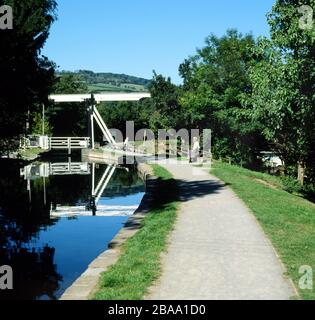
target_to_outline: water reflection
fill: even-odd
[[[69,159],[64,162],[48,162],[44,163],[36,162],[23,167],[19,162],[1,161],[0,176],[0,265],[6,264],[12,266],[14,273],[14,291],[0,291],[0,299],[58,299],[63,292],[86,268],[89,263],[107,247],[107,243],[113,238],[126,221],[128,216],[134,212],[140,203],[144,193],[144,185],[133,168],[121,168],[113,165],[95,164],[84,162],[73,162]]]
[[[102,204],[101,200],[105,190],[109,194],[113,191],[113,195],[125,193],[126,195],[143,191],[143,185],[132,170],[132,168],[122,167],[118,167],[114,165],[102,165],[94,163],[90,164],[86,162],[71,162],[70,158],[68,162],[60,163],[33,163],[21,169],[20,174],[27,182],[27,190],[30,203],[32,202],[32,187],[31,181],[42,179],[43,195],[43,204],[47,205],[47,185],[52,181],[46,178],[59,176],[59,180],[65,187],[70,179],[63,179],[60,177],[73,176],[71,183],[74,179],[85,183],[85,189],[82,184],[79,189],[81,196],[77,195],[75,190],[70,186],[66,189],[72,191],[69,200],[64,199],[64,194],[60,196],[60,182],[58,185],[58,190],[54,190],[55,197],[50,198],[51,202],[50,217],[63,217],[77,215],[96,215],[100,216],[129,215],[134,212],[137,206],[126,206],[120,205],[116,207]],[[78,176],[87,176],[89,181],[74,178]],[[85,199],[82,199],[82,190],[86,189]]]

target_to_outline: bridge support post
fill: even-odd
[[[92,111],[91,120],[91,148],[94,149],[95,149],[95,141],[94,126],[94,118],[93,111]],[[93,107],[92,107],[92,110],[95,108]]]
[[[68,155],[71,155],[71,138],[66,139],[69,141],[67,141],[68,145]]]
[[[91,149],[94,149],[95,147],[95,143],[94,124],[94,114],[95,102],[94,95],[92,94],[90,99],[87,100],[88,104],[88,135],[90,138],[90,145]]]

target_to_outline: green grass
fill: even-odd
[[[142,300],[149,286],[158,278],[160,271],[160,257],[166,246],[167,238],[174,224],[178,207],[177,198],[177,186],[170,173],[160,166],[152,165],[155,174],[159,179],[158,193],[154,202],[153,207],[143,220],[142,227],[133,237],[126,242],[122,249],[122,253],[116,264],[112,266],[109,270],[102,274],[100,282],[100,290],[95,294],[94,299],[99,300]]]
[[[298,273],[300,266],[307,265],[312,267],[315,273],[315,205],[307,200],[287,192],[282,189],[281,180],[275,177],[265,174],[255,172],[231,165],[215,162],[212,169],[212,173],[229,185],[246,204],[251,210],[272,242],[287,270],[287,274],[293,281],[302,299],[315,300],[315,290],[300,290],[298,283],[302,275]],[[270,186],[263,184],[256,179],[262,180],[270,184]]]
[[[136,84],[132,84],[124,83],[125,84],[121,84],[121,87],[127,88],[131,88],[133,90],[138,92],[141,91],[146,91],[148,90],[144,87],[146,86]]]
[[[33,159],[40,155],[40,154],[44,152],[44,150],[40,148],[33,148],[29,149],[21,150],[19,152],[20,157],[27,160],[29,159]]]
[[[88,88],[90,92],[132,92],[147,91],[144,86],[140,85],[132,84],[122,84],[119,86],[114,85],[110,84],[102,83],[98,83],[96,84],[92,84],[88,85]]]

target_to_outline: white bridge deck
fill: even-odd
[[[102,102],[126,101],[138,101],[144,98],[149,98],[151,97],[150,93],[143,92],[141,93],[113,93],[93,94],[94,98],[97,103]],[[59,95],[51,95],[50,94],[49,99],[55,101],[56,103],[73,102],[83,102],[89,99],[91,99],[91,94],[61,94]]]

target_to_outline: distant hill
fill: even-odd
[[[94,73],[93,71],[85,70],[80,70],[78,71],[74,72],[62,71],[57,74],[61,75],[64,73],[72,73],[78,75],[87,85],[91,93],[110,92],[144,92],[148,91],[148,85],[150,84],[150,80],[133,76],[123,74],[107,73]]]

